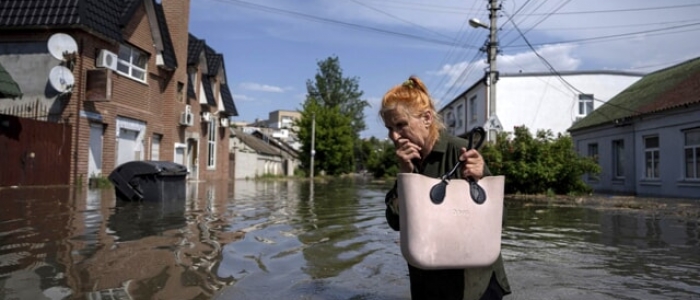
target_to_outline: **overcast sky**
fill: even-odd
[[[267,119],[269,112],[279,109],[299,110],[306,94],[306,81],[315,78],[318,61],[337,55],[345,77],[357,77],[364,96],[373,106],[365,112],[368,129],[361,133],[362,137],[385,137],[386,131],[377,113],[379,100],[388,89],[413,75],[418,75],[426,82],[432,95],[439,104],[446,104],[485,74],[486,56],[480,50],[488,37],[488,30],[469,27],[467,19],[477,18],[488,24],[487,0],[482,0],[296,0],[191,0],[190,32],[202,39],[225,57],[228,79],[239,114],[234,120],[251,122],[257,119]],[[499,72],[524,72],[547,71],[545,64],[538,59],[515,28],[513,21],[537,52],[559,71],[576,70],[622,70],[638,72],[649,72],[700,56],[700,2],[693,0],[654,1],[650,0],[510,0],[502,2],[499,20],[500,53],[497,59]]]

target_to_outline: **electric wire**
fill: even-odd
[[[565,79],[561,75],[545,58],[540,55],[520,29],[513,23],[515,28],[529,47],[534,54],[539,58],[552,73],[556,75],[559,80],[566,85],[570,87],[576,91],[580,94],[586,94],[574,86]],[[610,105],[629,112],[636,114],[640,114],[640,112],[632,109],[605,101],[594,97],[593,100],[604,103],[592,112],[598,112],[610,121],[613,120],[599,109],[606,105]]]
[[[480,31],[468,31],[464,28],[468,28],[468,21],[466,18],[461,27],[458,36],[456,39],[460,43],[467,44],[471,44],[478,38]],[[465,60],[469,52],[470,51],[462,51],[461,55],[458,53],[459,49],[455,47],[451,47],[447,55],[443,59],[438,66],[438,69],[442,68],[448,60],[457,62]],[[433,95],[437,95],[444,90],[443,85],[450,76],[448,72],[447,74],[443,74],[435,86],[431,80],[429,86],[431,91],[434,91]],[[478,1],[473,1],[470,11],[474,9]],[[445,99],[448,95],[444,92],[441,97],[435,99]]]
[[[397,32],[379,28],[325,18],[298,12],[258,4],[237,0],[212,0],[219,2],[237,5],[247,8],[257,10],[273,13],[296,17],[306,19],[312,21],[325,23],[347,27],[365,31],[390,35],[416,40],[437,44],[449,46],[453,46],[468,49],[479,49],[475,46],[455,44],[453,41],[430,38],[406,33]]]

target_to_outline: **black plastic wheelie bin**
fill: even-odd
[[[188,173],[187,168],[183,165],[177,163],[166,161],[131,161],[118,166],[108,177],[115,187],[116,196],[120,199],[128,201],[153,201],[176,200],[183,200],[186,196],[186,177]]]

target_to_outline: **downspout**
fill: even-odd
[[[83,58],[84,50],[84,38],[82,37],[80,38],[78,54],[79,59],[78,76],[75,77],[78,78],[78,84],[73,87],[78,89],[76,97],[77,98],[76,109],[75,135],[72,138],[75,140],[73,152],[74,157],[73,172],[73,181],[76,185],[78,182],[78,168],[79,152],[79,148],[80,118],[80,106],[84,99],[83,88],[83,79],[82,75],[84,56]]]

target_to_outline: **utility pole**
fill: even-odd
[[[310,178],[313,182],[314,176],[314,166],[315,146],[315,113],[313,113],[312,116],[312,134],[311,139],[310,168]]]
[[[488,110],[489,114],[488,118],[489,122],[492,122],[492,118],[495,118],[496,114],[496,83],[498,79],[498,75],[496,59],[498,52],[498,42],[497,35],[498,29],[497,20],[500,7],[497,0],[490,0],[488,7],[490,12],[489,19],[490,17],[490,24],[489,28],[490,32],[487,52],[489,67],[489,93]],[[488,135],[488,141],[496,141],[496,130],[493,128],[489,128]]]

